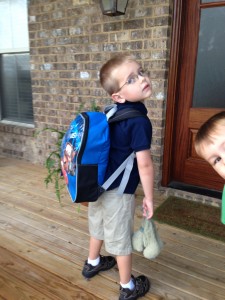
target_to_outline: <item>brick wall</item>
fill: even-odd
[[[93,102],[100,107],[112,102],[99,83],[99,70],[102,64],[114,54],[124,52],[129,52],[135,55],[142,64],[144,68],[149,70],[152,79],[153,93],[150,99],[146,100],[146,104],[153,127],[152,154],[156,172],[155,186],[160,186],[162,162],[167,80],[170,43],[171,23],[172,0],[129,0],[125,16],[110,17],[102,15],[98,0],[30,0],[29,11],[29,28],[31,63],[33,101],[35,124],[35,130],[40,130],[46,127],[50,127],[64,131],[81,106],[88,110]],[[43,163],[48,152],[53,148],[52,144],[56,139],[56,133],[46,132],[34,139],[32,135],[34,130],[9,126],[0,127],[0,137],[5,136],[5,144],[1,143],[1,153],[36,162]]]

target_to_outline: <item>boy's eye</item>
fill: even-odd
[[[137,78],[137,77],[138,76],[134,75],[130,77],[129,77],[127,81],[127,84],[132,84],[136,82]]]
[[[138,74],[137,75],[135,74],[132,75],[128,78],[127,82],[128,86],[129,84],[133,84],[137,81],[139,76],[143,77],[146,76],[146,72],[142,69],[139,69],[141,70],[138,70]]]
[[[215,165],[221,160],[221,157],[217,157],[214,162],[214,166]]]
[[[146,72],[142,69],[140,69],[138,73],[139,76],[145,76]]]

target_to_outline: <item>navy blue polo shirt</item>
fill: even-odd
[[[110,176],[121,164],[133,151],[137,152],[140,151],[150,149],[152,136],[152,126],[150,121],[148,117],[137,117],[110,124],[110,138],[111,144],[109,156],[109,161],[107,169],[106,174],[105,180],[109,178]],[[126,188],[124,193],[130,194],[134,194],[137,187],[140,181],[136,158],[135,157],[134,165]],[[126,101],[125,103],[121,104],[117,104],[118,110],[121,110],[125,108],[132,108],[138,110],[147,116],[147,110],[145,106],[142,102],[134,102],[134,103]],[[113,183],[108,190],[116,189],[120,184],[123,175],[123,171],[122,173]]]

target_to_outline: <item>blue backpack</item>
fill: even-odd
[[[115,122],[139,116],[144,116],[142,113],[133,109],[129,108],[117,111],[117,106],[115,105],[107,106],[104,112],[82,112],[73,120],[63,138],[61,146],[61,169],[67,185],[67,188],[73,202],[79,203],[84,202],[95,202],[103,192],[108,189],[115,179],[124,171],[124,174],[120,185],[117,191],[118,195],[122,195],[129,179],[129,176],[132,169],[135,153],[131,153],[128,157],[110,177],[105,183],[104,180],[108,161],[110,146],[110,137],[109,124]]]

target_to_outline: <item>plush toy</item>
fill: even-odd
[[[144,257],[148,259],[152,259],[156,258],[159,254],[163,246],[163,242],[161,240],[159,236],[155,225],[152,219],[149,220],[145,218],[142,221],[142,225],[139,229],[138,231],[134,232],[133,236],[132,237],[132,241],[133,249],[139,252],[143,252]]]

